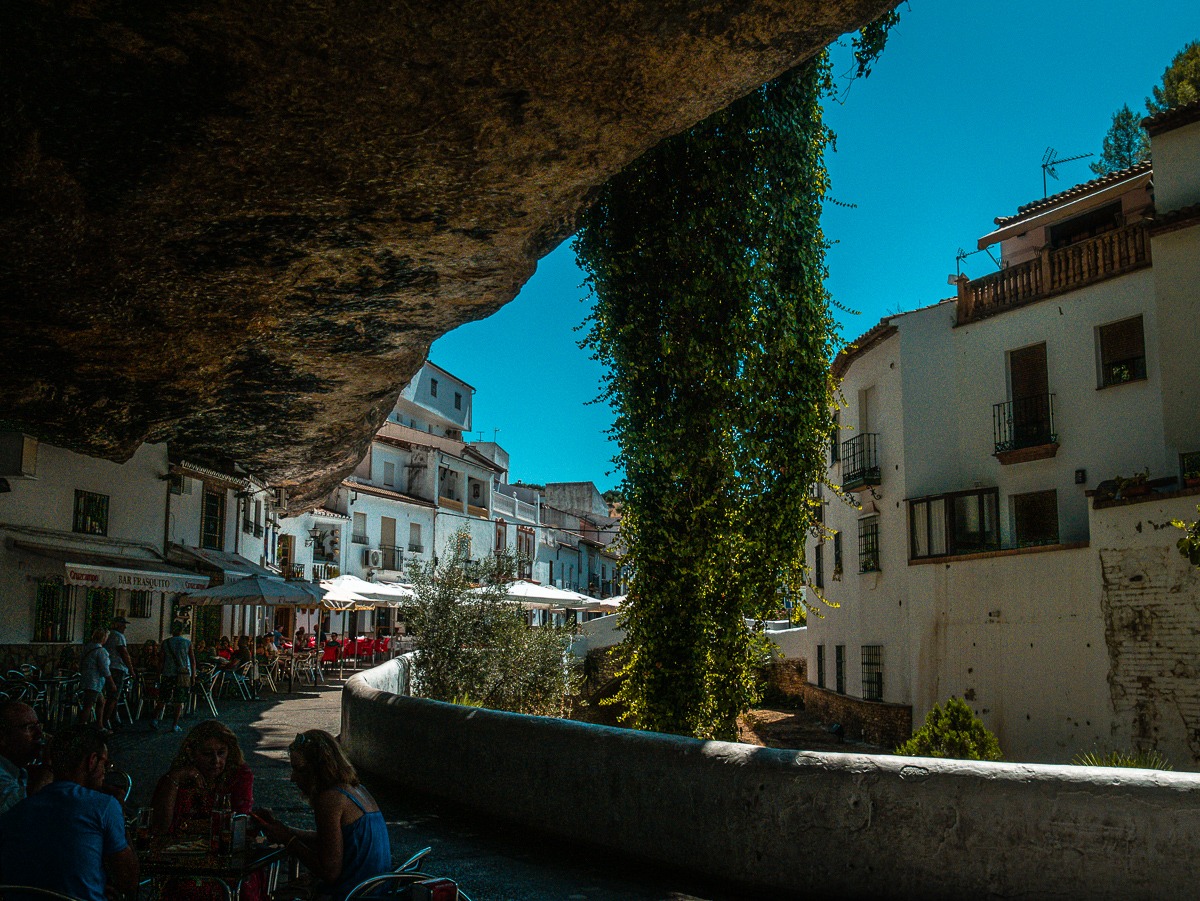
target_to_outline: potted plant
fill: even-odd
[[[1188,488],[1193,488],[1200,487],[1200,467],[1194,466],[1183,473],[1184,485]]]
[[[1149,477],[1149,471],[1148,467],[1142,472],[1137,472],[1127,478],[1120,476],[1115,477],[1118,489],[1117,497],[1123,498],[1142,497],[1150,494],[1152,490],[1148,483]]]

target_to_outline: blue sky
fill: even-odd
[[[1200,36],[1200,2],[1153,0],[1138,4],[1093,0],[1011,0],[1003,3],[968,0],[915,0],[901,6],[902,19],[870,78],[854,83],[842,104],[829,103],[825,116],[838,135],[837,151],[828,157],[835,198],[855,208],[828,207],[823,221],[827,236],[836,243],[829,253],[829,287],[838,304],[859,314],[837,313],[845,340],[853,339],[888,314],[932,303],[951,294],[946,277],[955,271],[957,249],[974,250],[977,238],[993,229],[992,220],[1042,196],[1041,157],[1049,146],[1062,158],[1098,150],[1114,111],[1126,102],[1137,112],[1175,53]],[[602,370],[576,343],[589,306],[568,241],[545,258],[516,299],[489,319],[463,326],[434,343],[430,358],[476,387],[474,421],[484,440],[497,439],[512,455],[511,479],[529,481],[593,481],[603,490],[620,483],[611,461],[617,447],[606,436],[612,413],[596,402]],[[1049,181],[1050,194],[1092,177],[1086,160],[1060,165],[1058,181]],[[963,262],[965,273],[975,278],[995,267],[982,253]],[[835,74],[848,69],[846,52],[835,54]]]

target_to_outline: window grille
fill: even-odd
[[[129,593],[129,605],[128,603],[129,616],[133,618],[150,618],[152,615],[152,596],[150,591],[142,590],[131,590]]]
[[[34,617],[33,642],[68,642],[72,640],[73,624],[73,610],[68,591],[61,579],[52,578],[37,580],[34,609]]]
[[[433,398],[438,396],[438,379],[430,379],[430,394]]]
[[[106,536],[107,532],[109,507],[109,496],[80,490],[75,490],[73,531],[79,533]]]
[[[833,535],[834,562],[833,581],[840,581],[843,571],[843,549],[842,534],[839,532]]]
[[[823,542],[815,544],[814,569],[814,583],[817,588],[824,588],[824,566],[823,562],[824,556],[823,550],[824,546]]]
[[[844,694],[846,690],[845,685],[845,645],[837,645],[835,648],[835,689],[837,693]]]
[[[873,701],[883,701],[883,647],[879,645],[869,645],[861,647],[862,659],[862,683],[863,699]]]
[[[825,656],[825,645],[817,645],[817,651],[816,666],[817,668],[816,675],[818,687],[824,688],[826,684],[826,676],[825,669],[826,665]]]
[[[1097,328],[1100,357],[1100,387],[1107,387],[1146,378],[1143,319],[1141,315]]]
[[[879,516],[872,516],[859,521],[859,571],[863,573],[880,571],[879,536]]]

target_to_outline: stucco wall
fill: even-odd
[[[394,661],[351,678],[344,689],[341,741],[357,767],[401,790],[421,790],[592,848],[618,851],[699,873],[810,897],[947,899],[993,897],[1123,899],[1191,898],[1200,869],[1200,776],[1158,772],[980,763],[774,750],[502,713],[391,695],[374,687],[395,684]]]

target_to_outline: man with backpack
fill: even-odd
[[[184,627],[182,622],[177,621],[172,624],[171,637],[163,642],[160,696],[150,725],[157,731],[163,713],[169,704],[172,708],[173,718],[172,731],[182,732],[179,722],[191,690],[192,680],[196,673],[196,665],[194,653],[190,640],[183,635]]]

